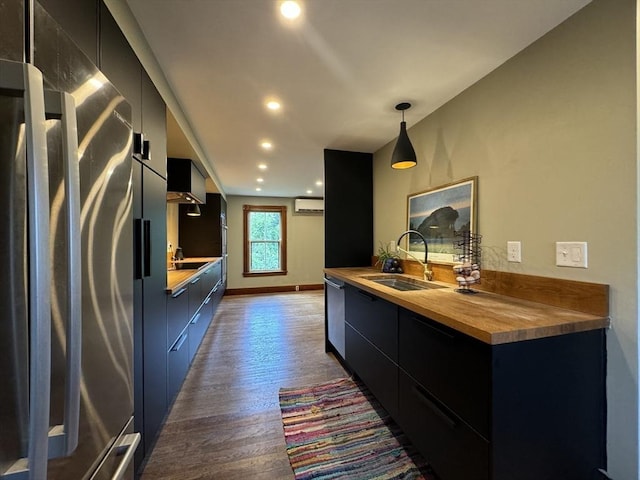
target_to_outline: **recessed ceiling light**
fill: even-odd
[[[255,190],[259,192],[260,191],[262,191],[262,188],[260,187],[256,187],[256,189]]]
[[[269,110],[276,111],[280,110],[281,106],[280,102],[276,100],[270,100],[266,102],[266,106]]]
[[[320,180],[319,180],[315,182],[315,185],[318,186],[322,186],[323,184],[324,183]]]
[[[308,194],[312,194],[313,193],[311,189],[309,189],[305,192]]]
[[[262,141],[260,145],[264,150],[270,150],[273,148],[273,144],[271,142],[264,140],[266,141]]]
[[[256,181],[259,183],[263,183],[264,181],[264,179],[260,177],[261,178],[257,178]]]
[[[298,2],[292,0],[288,0],[281,3],[280,7],[280,11],[283,16],[288,19],[293,19],[298,18],[301,12],[301,8]]]
[[[268,168],[266,164],[265,163],[262,163],[258,164],[258,166],[259,169],[264,171],[265,170]]]

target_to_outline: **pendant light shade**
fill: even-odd
[[[193,217],[202,215],[198,204],[194,203],[190,203],[187,208],[187,216],[191,216]]]
[[[394,108],[402,112],[402,120],[400,126],[400,132],[391,159],[391,167],[395,169],[405,169],[413,167],[417,164],[415,151],[411,143],[406,130],[406,123],[404,120],[404,111],[412,106],[410,103],[400,103]]]

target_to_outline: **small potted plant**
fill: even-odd
[[[375,265],[380,266],[383,273],[403,273],[403,270],[400,261],[399,257],[396,252],[390,251],[388,245],[389,244],[385,245],[380,242],[380,246],[378,250],[378,259]]]

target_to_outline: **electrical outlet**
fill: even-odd
[[[521,241],[507,241],[507,261],[512,262],[521,263],[522,260],[521,255]]]
[[[396,252],[396,244],[395,240],[390,240],[388,244],[388,250],[391,252]]]
[[[556,265],[561,266],[581,268],[588,268],[587,253],[587,242],[556,242]]]

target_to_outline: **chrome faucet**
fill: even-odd
[[[428,245],[427,241],[423,235],[419,232],[415,230],[408,230],[400,235],[396,243],[396,249],[402,252],[411,257],[420,263],[424,268],[424,272],[423,274],[424,280],[432,280],[433,276],[433,272],[428,268]],[[425,252],[424,262],[419,259],[414,255],[408,251],[403,249],[399,246],[400,242],[404,236],[408,235],[410,234],[414,234],[419,236],[422,240],[424,244]]]

